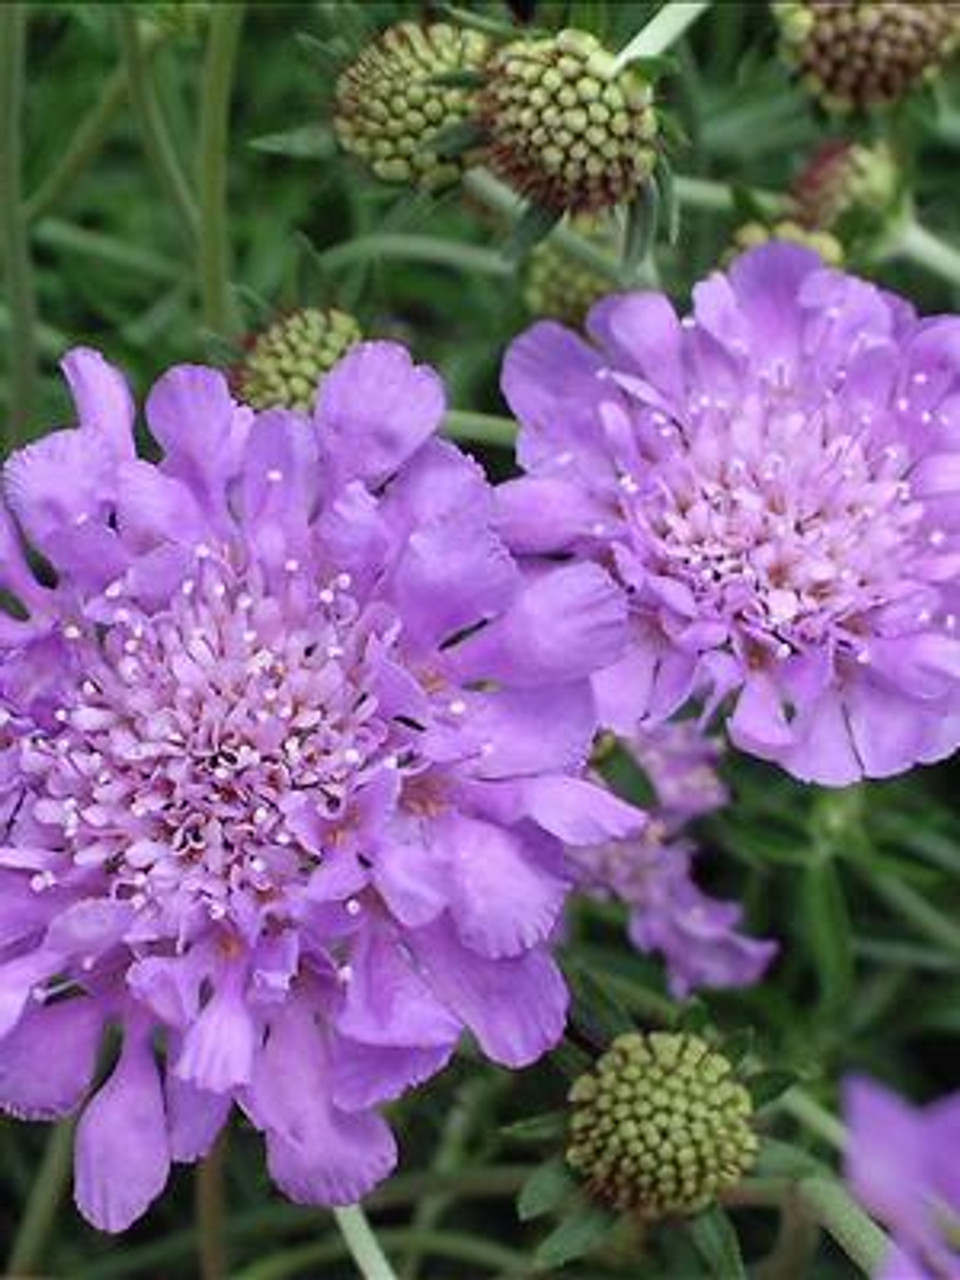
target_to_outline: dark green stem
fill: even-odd
[[[200,196],[199,270],[204,325],[215,333],[226,334],[234,330],[234,306],[230,291],[230,251],[227,210],[229,109],[244,9],[243,4],[225,3],[212,7],[203,78],[200,111],[198,153],[198,181]]]
[[[224,1185],[224,1169],[227,1133],[225,1129],[206,1158],[201,1161],[196,1171],[195,1202],[201,1280],[223,1280],[229,1272],[225,1236],[226,1219]]]
[[[22,116],[26,45],[27,5],[18,3],[0,4],[0,193],[0,255],[3,265],[10,318],[10,333],[7,349],[9,377],[9,411],[0,420],[10,423],[6,430],[0,424],[0,455],[24,439],[30,422],[38,374],[37,315],[32,266],[26,223],[22,206]]]
[[[50,1240],[52,1227],[59,1211],[70,1174],[74,1131],[73,1121],[63,1121],[52,1129],[42,1161],[31,1190],[6,1263],[6,1275],[23,1277],[39,1272],[45,1249]]]
[[[190,239],[195,238],[198,226],[197,207],[158,102],[153,81],[144,38],[140,29],[136,6],[122,5],[118,12],[119,32],[130,97],[143,144],[158,181],[175,208]]]

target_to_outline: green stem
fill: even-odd
[[[890,1241],[886,1235],[849,1195],[841,1184],[825,1178],[803,1179],[796,1187],[796,1196],[805,1209],[832,1237],[848,1257],[868,1276],[876,1273],[890,1249]]]
[[[195,1181],[195,1205],[198,1234],[198,1249],[201,1280],[224,1280],[229,1271],[225,1235],[226,1214],[225,1210],[224,1169],[227,1133],[225,1128],[213,1148],[197,1169]]]
[[[418,1232],[403,1228],[386,1228],[380,1233],[383,1240],[398,1249],[416,1244],[432,1257],[444,1257],[473,1266],[481,1266],[508,1276],[522,1277],[530,1275],[528,1259],[524,1255],[488,1240],[453,1232],[436,1231]],[[321,1266],[335,1261],[349,1251],[345,1241],[334,1240],[298,1247],[259,1262],[242,1271],[234,1273],[232,1280],[285,1280],[289,1277],[305,1275],[310,1267],[318,1272]],[[461,1270],[452,1274],[475,1275],[474,1271]],[[387,1275],[371,1272],[364,1275]]]
[[[230,289],[230,250],[227,215],[229,110],[244,7],[239,3],[223,3],[211,8],[200,105],[198,156],[198,177],[201,213],[199,245],[199,267],[204,325],[215,333],[225,334],[234,329],[235,311]]]
[[[32,266],[26,223],[22,207],[22,115],[26,44],[27,5],[17,3],[0,4],[0,193],[0,258],[3,262],[11,324],[7,353],[9,379],[9,428],[0,425],[0,455],[24,438],[30,422],[38,372],[37,315]]]
[[[710,6],[712,0],[669,0],[657,14],[638,32],[620,52],[616,60],[616,70],[621,69],[633,61],[662,55],[685,34],[687,30]]]
[[[528,208],[527,203],[507,186],[483,169],[473,169],[464,176],[463,187],[467,194],[513,223],[518,222]],[[624,275],[620,261],[564,226],[559,226],[551,232],[550,239],[574,259],[621,287],[628,285],[633,278]]]
[[[449,266],[466,271],[505,277],[513,276],[514,268],[496,251],[477,246],[425,236],[408,234],[377,233],[359,237],[319,252],[316,258],[318,265],[325,270],[334,271],[371,259],[390,258]]]
[[[802,1280],[810,1274],[810,1265],[820,1240],[820,1226],[811,1217],[797,1195],[795,1189],[791,1188],[780,1205],[780,1221],[777,1238],[773,1250],[756,1268],[755,1280]]]
[[[7,1261],[5,1271],[9,1276],[24,1276],[38,1270],[64,1195],[65,1188],[70,1175],[74,1128],[73,1121],[63,1121],[51,1130],[41,1165],[34,1182]]]
[[[74,255],[89,257],[125,272],[135,273],[159,282],[172,283],[181,279],[181,269],[169,260],[142,246],[128,243],[120,239],[57,219],[49,218],[36,227],[34,236],[38,244]]]
[[[196,237],[198,224],[197,207],[158,102],[147,56],[146,42],[141,32],[135,5],[123,4],[118,11],[119,35],[131,102],[145,150],[159,182],[177,211],[190,238]]]
[[[960,287],[960,249],[942,240],[912,219],[903,226],[889,252],[889,256],[903,258],[939,276],[953,285]]]
[[[515,442],[517,430],[516,424],[513,420],[493,415],[467,411],[449,410],[444,420],[443,427],[444,433],[456,440],[511,448]]]
[[[381,1248],[376,1236],[370,1226],[360,1205],[332,1209],[335,1220],[351,1256],[364,1280],[397,1280],[396,1275]]]
[[[80,122],[62,152],[57,164],[26,200],[24,213],[28,223],[43,219],[68,195],[81,173],[88,167],[102,147],[109,131],[128,95],[128,72],[121,66],[104,83],[98,98],[88,113]]]
[[[907,921],[920,933],[936,945],[947,950],[954,956],[960,955],[960,930],[952,919],[943,914],[918,892],[902,881],[889,876],[883,877],[870,876],[869,883],[875,893],[901,918]]]
[[[788,1114],[795,1120],[837,1151],[842,1152],[846,1146],[846,1131],[842,1123],[830,1112],[818,1103],[800,1088],[795,1086],[784,1094],[776,1104],[778,1109]]]
[[[675,193],[679,202],[687,207],[712,212],[734,212],[736,207],[733,190],[729,185],[709,179],[679,175],[674,175],[673,181]],[[786,201],[778,193],[762,189],[751,188],[750,196],[770,214],[776,214],[785,211]]]

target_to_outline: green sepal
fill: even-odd
[[[504,257],[510,262],[520,262],[542,241],[547,237],[563,216],[562,211],[537,204],[531,203],[514,226],[503,249]]]
[[[332,132],[321,124],[308,124],[284,132],[265,135],[251,140],[248,145],[256,151],[291,158],[315,160],[329,159],[334,153],[336,148]]]
[[[689,1231],[692,1242],[715,1280],[746,1280],[746,1274],[737,1233],[728,1215],[717,1205],[698,1215],[689,1223]]]
[[[555,1210],[577,1190],[578,1184],[562,1156],[556,1156],[537,1167],[521,1188],[517,1200],[517,1212],[521,1221],[529,1221]]]
[[[572,1213],[563,1220],[537,1247],[534,1258],[534,1267],[547,1271],[584,1256],[604,1241],[616,1225],[617,1217],[613,1212],[580,1196]]]
[[[659,220],[660,202],[660,192],[655,181],[648,179],[642,186],[628,209],[626,230],[624,238],[622,263],[624,272],[630,276],[647,256],[655,240]]]

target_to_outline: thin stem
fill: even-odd
[[[797,1195],[795,1189],[791,1188],[780,1205],[780,1221],[778,1234],[773,1250],[756,1268],[756,1280],[802,1280],[810,1274],[810,1264],[818,1245],[820,1237],[820,1226],[811,1217]]]
[[[63,1121],[51,1130],[41,1165],[31,1189],[5,1268],[6,1274],[13,1276],[25,1275],[38,1270],[51,1235],[51,1229],[59,1211],[71,1168],[74,1126],[73,1121]]]
[[[513,420],[492,415],[467,411],[449,410],[444,420],[443,427],[445,434],[456,440],[511,448],[515,442],[517,429],[516,424]]]
[[[914,220],[910,220],[903,226],[890,249],[890,256],[903,258],[939,276],[954,286],[960,286],[960,249],[944,241]]]
[[[0,5],[0,193],[0,257],[3,261],[11,325],[7,353],[9,376],[9,435],[0,424],[0,455],[23,439],[30,422],[38,372],[37,314],[30,249],[22,206],[22,115],[26,44],[27,5],[18,3]]]
[[[669,0],[657,14],[638,32],[620,52],[616,60],[617,70],[638,59],[660,56],[682,37],[690,26],[710,7],[711,0]]]
[[[891,1247],[888,1237],[849,1195],[841,1184],[825,1178],[803,1179],[796,1187],[796,1195],[809,1214],[828,1232],[848,1257],[868,1276],[876,1273]]]
[[[182,271],[177,265],[147,248],[58,219],[49,218],[35,228],[34,236],[38,244],[71,254],[93,258],[125,272],[135,273],[160,282],[171,283],[181,279]]]
[[[26,201],[24,213],[28,223],[37,221],[47,216],[71,190],[81,173],[88,167],[102,147],[108,133],[128,95],[128,75],[125,68],[119,67],[104,83],[99,96],[93,106],[80,122],[63,150],[57,163]]]
[[[513,276],[514,269],[499,252],[485,248],[421,235],[377,233],[356,238],[317,253],[317,262],[324,270],[335,271],[370,259],[391,258],[449,266],[466,271],[505,277]]]
[[[224,3],[211,8],[200,105],[198,153],[198,178],[200,197],[199,271],[201,286],[203,320],[208,329],[224,335],[234,328],[235,310],[230,290],[230,250],[227,213],[228,169],[227,157],[230,102],[244,6],[238,3]]]
[[[157,178],[177,212],[190,238],[196,236],[198,224],[197,207],[158,102],[135,6],[124,4],[118,10],[119,33],[131,102],[144,146]]]
[[[507,186],[482,169],[474,169],[464,175],[463,188],[468,194],[512,223],[518,222],[528,208],[527,203]],[[618,259],[600,249],[566,227],[560,225],[551,232],[551,240],[573,258],[622,288],[632,282],[631,278],[626,276]]]
[[[729,185],[709,179],[679,175],[673,175],[674,191],[679,202],[687,207],[712,212],[733,212],[736,208],[733,190]],[[784,197],[775,192],[751,187],[749,196],[772,215],[785,211],[786,205]]]
[[[846,1146],[846,1130],[841,1122],[800,1088],[795,1086],[783,1095],[777,1103],[778,1108],[815,1134],[827,1144],[839,1152],[843,1152]]]
[[[397,1280],[396,1275],[386,1257],[360,1206],[354,1205],[332,1209],[333,1215],[346,1245],[364,1280]]]
[[[224,1167],[228,1131],[224,1129],[211,1151],[198,1167],[195,1182],[195,1205],[198,1234],[198,1249],[201,1280],[224,1280],[229,1271],[225,1235],[226,1218],[224,1184]]]

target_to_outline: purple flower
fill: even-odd
[[[891,1230],[895,1243],[877,1280],[958,1280],[960,1276],[960,1167],[956,1158],[960,1145],[960,1092],[922,1108],[914,1108],[888,1090],[865,1078],[853,1077],[845,1083],[845,1115],[849,1130],[847,1176],[858,1199]]]
[[[743,749],[776,762],[801,779],[842,786],[864,776],[886,776],[950,754],[960,740],[960,638],[956,633],[960,585],[960,317],[917,318],[905,302],[858,279],[824,268],[814,253],[776,243],[756,249],[695,288],[693,315],[680,322],[666,298],[649,292],[609,297],[592,310],[588,327],[599,351],[555,323],[538,323],[512,346],[505,363],[504,392],[521,422],[520,459],[528,474],[501,491],[501,527],[516,550],[531,554],[573,552],[613,568],[630,597],[632,640],[628,653],[596,682],[604,720],[618,731],[664,720],[695,696],[705,698],[707,713],[729,706],[729,735]]]
[[[632,838],[609,840],[600,844],[570,850],[570,859],[578,869],[583,886],[592,894],[617,897],[631,908],[627,934],[638,950],[659,952],[666,962],[669,988],[674,997],[684,998],[693,990],[705,987],[736,987],[754,984],[763,974],[778,949],[774,942],[746,937],[737,931],[743,914],[739,904],[714,899],[698,888],[691,874],[696,849],[681,833],[686,822],[723,806],[726,792],[716,771],[717,747],[690,720],[659,725],[644,731],[623,744],[646,773],[657,795],[657,804],[642,832]]]
[[[579,778],[596,726],[590,672],[615,660],[623,645],[624,602],[598,566],[564,565],[524,576],[493,529],[493,496],[476,464],[433,436],[445,410],[440,381],[393,343],[360,345],[325,379],[313,419],[290,411],[255,413],[234,403],[221,374],[198,366],[172,369],[151,390],[145,416],[164,458],[157,466],[134,456],[132,399],[121,376],[92,351],[76,350],[64,361],[81,426],[47,436],[7,462],[0,516],[0,578],[8,604],[0,623],[0,1106],[31,1119],[53,1118],[85,1104],[105,1026],[119,1026],[123,1045],[106,1081],[85,1105],[76,1137],[76,1192],[81,1211],[100,1228],[122,1230],[163,1190],[171,1161],[194,1161],[208,1150],[234,1102],[265,1135],[271,1176],[295,1201],[353,1202],[392,1169],[395,1140],[375,1107],[444,1067],[465,1027],[494,1061],[518,1067],[540,1056],[563,1032],[567,993],[546,946],[568,889],[562,842],[624,833],[636,824],[635,811]]]

